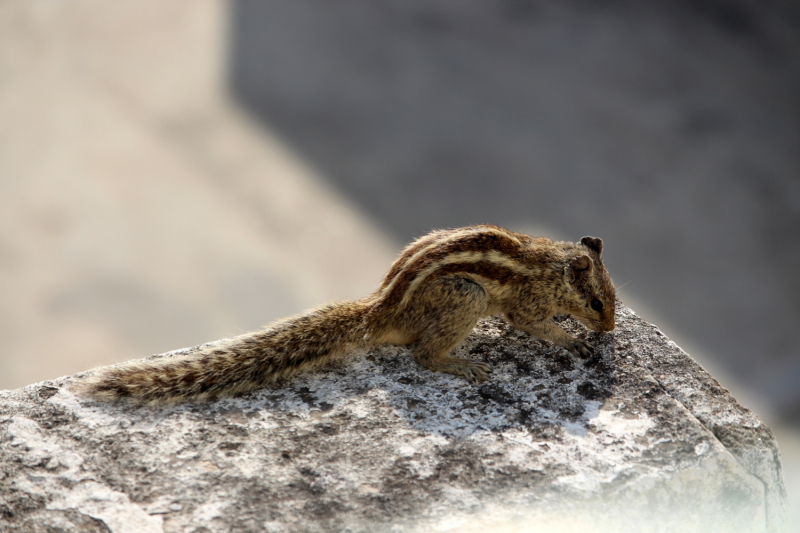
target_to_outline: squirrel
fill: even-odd
[[[486,381],[492,369],[484,362],[452,357],[451,352],[465,339],[481,317],[502,314],[512,326],[587,358],[594,352],[591,343],[572,337],[551,319],[557,314],[570,314],[594,332],[609,332],[615,328],[615,287],[601,260],[603,244],[600,238],[583,237],[579,243],[557,242],[541,237],[536,238],[488,224],[435,231],[409,244],[393,264],[378,290],[366,298],[329,304],[192,353],[153,360],[140,360],[98,370],[95,375],[76,385],[79,393],[101,401],[127,400],[135,403],[154,404],[207,399],[236,395],[288,378],[297,372],[317,368],[344,357],[358,347],[383,344],[413,345],[414,360],[427,369],[461,376],[472,383]]]

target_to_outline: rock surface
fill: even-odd
[[[81,374],[0,393],[0,530],[9,532],[70,531],[126,533],[248,531],[540,531],[780,531],[785,513],[785,493],[777,444],[769,429],[661,332],[621,306],[616,332],[598,337],[563,318],[564,327],[596,341],[597,354],[585,361],[512,329],[499,319],[483,320],[459,350],[493,364],[492,381],[475,386],[449,375],[433,374],[416,365],[405,347],[384,347],[361,354],[337,368],[302,376],[282,388],[266,389],[238,398],[154,409],[86,402],[67,389]]]

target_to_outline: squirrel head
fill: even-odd
[[[612,331],[615,326],[615,308],[616,298],[614,285],[601,259],[603,244],[602,239],[586,236],[581,239],[581,245],[576,246],[563,271],[563,281],[567,288],[563,304],[564,310],[573,316],[587,327],[595,331],[602,332]]]

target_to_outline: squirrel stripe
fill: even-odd
[[[461,262],[478,261],[484,258],[485,254],[493,251],[501,253],[512,258],[519,255],[521,244],[519,238],[500,228],[479,226],[469,228],[448,234],[444,234],[407,259],[402,254],[397,263],[403,262],[402,268],[396,273],[392,271],[387,275],[381,295],[389,305],[402,301],[431,273],[441,264],[452,262]],[[523,266],[518,262],[514,261],[514,265]]]
[[[495,233],[500,238],[505,238],[516,242],[517,247],[520,244],[516,237],[506,230],[492,226],[474,226],[452,230],[445,230],[433,232],[411,244],[403,252],[395,263],[382,284],[381,289],[385,289],[396,280],[397,276],[420,259],[426,257],[433,259],[432,253],[436,248],[439,252],[439,256],[446,254],[448,249],[454,252],[467,250],[467,248],[458,249],[457,247],[464,246],[465,241],[472,237],[485,238]],[[472,249],[483,249],[478,244]]]

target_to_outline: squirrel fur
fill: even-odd
[[[398,256],[376,293],[362,299],[329,304],[190,354],[131,362],[101,369],[75,386],[81,394],[103,401],[123,400],[151,404],[210,399],[239,394],[339,360],[361,346],[385,344],[413,345],[414,359],[426,369],[459,375],[473,383],[487,380],[492,369],[483,362],[451,357],[452,352],[482,317],[501,314],[515,327],[587,358],[594,350],[590,343],[572,337],[551,319],[557,314],[570,314],[593,331],[606,332],[615,329],[615,288],[601,260],[603,244],[599,238],[585,237],[578,243],[560,242],[513,232],[495,226],[483,225],[431,232],[412,243]]]

